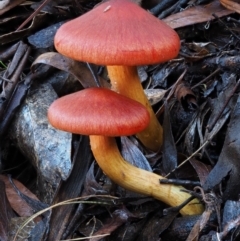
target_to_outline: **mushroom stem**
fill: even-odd
[[[158,179],[163,179],[163,177],[153,173],[138,168],[125,161],[122,157],[119,151],[116,143],[115,138],[95,135],[91,135],[90,140],[92,151],[95,158],[100,167],[107,176],[116,183],[125,189],[129,190],[152,197],[161,201],[171,206],[177,206],[181,204],[191,196],[188,193],[180,191],[185,188],[169,184],[160,184]],[[199,214],[203,212],[203,207],[197,199],[194,199],[188,204],[179,211],[183,215],[190,215]]]
[[[147,109],[150,115],[150,123],[146,129],[141,132],[136,134],[137,138],[148,148],[153,151],[158,151],[162,144],[162,128],[143,90],[137,71],[137,67],[127,66],[107,66],[108,74],[111,81],[112,87],[113,90],[119,93],[137,101],[144,105]]]

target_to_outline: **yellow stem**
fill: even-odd
[[[143,104],[149,111],[151,120],[149,125],[146,129],[141,132],[136,134],[138,138],[145,146],[151,150],[155,151],[159,150],[162,144],[162,128],[143,90],[137,71],[137,67],[125,66],[107,66],[108,74],[111,81],[112,86],[113,90],[119,93],[137,101]]]
[[[128,190],[148,196],[150,196],[163,202],[173,207],[177,206],[181,204],[191,196],[188,193],[180,191],[183,187],[170,184],[160,184],[158,179],[163,179],[163,177],[153,173],[138,168],[125,161],[122,157],[119,151],[114,138],[110,137],[100,136],[94,136],[90,136],[90,141],[93,154],[98,164],[103,171],[109,178],[122,187]],[[201,214],[203,211],[203,207],[197,199],[195,199],[188,204],[180,211],[182,215],[188,215]]]

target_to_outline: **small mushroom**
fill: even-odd
[[[145,107],[140,103],[107,89],[99,88],[89,88],[60,98],[51,105],[48,111],[48,117],[49,121],[55,128],[78,134],[90,135],[90,142],[93,154],[97,162],[105,174],[117,184],[129,190],[149,196],[151,196],[166,203],[171,206],[177,206],[191,196],[187,193],[181,191],[182,187],[173,185],[160,184],[158,180],[164,178],[158,175],[138,168],[132,165],[123,159],[118,149],[114,136],[131,135],[143,130],[148,124],[150,119],[149,114]],[[198,214],[202,212],[202,206],[198,200],[194,200],[181,209],[182,214],[187,215]]]
[[[87,13],[61,26],[57,32],[54,41],[56,49],[62,54],[76,60],[84,61],[101,65],[107,65],[108,72],[111,82],[113,90],[137,101],[143,104],[149,110],[151,121],[147,128],[136,135],[146,147],[154,151],[158,151],[162,144],[162,128],[157,119],[153,110],[144,93],[137,71],[136,65],[149,65],[164,62],[177,56],[180,48],[180,41],[176,32],[164,23],[134,3],[129,0],[110,0],[99,5],[95,8]]]
[[[78,134],[89,135],[122,136],[132,135],[146,128],[150,119],[149,114],[145,107],[142,104],[108,89],[102,88],[88,88],[81,91],[60,98],[52,103],[48,111],[48,118],[51,124],[55,127],[62,130]]]

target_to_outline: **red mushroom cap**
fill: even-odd
[[[121,65],[130,66],[154,64],[167,61],[177,56],[180,48],[180,41],[176,32],[167,25],[134,3],[128,0],[111,0],[98,5],[97,7],[83,15],[62,25],[57,32],[54,41],[56,49],[62,54],[73,59],[103,65]]]
[[[150,119],[149,113],[143,105],[135,101],[110,90],[101,88],[90,88],[65,96],[53,102],[48,111],[48,117],[49,121],[55,128],[78,134],[89,135],[119,136],[124,135],[132,135],[145,129],[149,123]]]

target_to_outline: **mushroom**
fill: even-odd
[[[191,196],[187,193],[181,191],[182,187],[172,185],[160,184],[158,180],[164,178],[158,175],[138,168],[125,161],[119,151],[114,136],[131,135],[143,130],[149,124],[149,113],[143,105],[135,101],[110,90],[101,88],[89,88],[84,90],[62,97],[55,101],[50,107],[48,111],[48,117],[49,121],[55,128],[78,134],[90,135],[90,143],[93,154],[98,164],[105,174],[117,184],[129,190],[149,196],[151,196],[166,203],[171,206],[177,206]],[[198,214],[202,212],[202,206],[196,198],[179,211],[184,215]]]
[[[162,143],[162,128],[156,117],[154,112],[144,93],[137,71],[137,65],[149,65],[164,62],[177,56],[180,48],[180,41],[176,32],[164,23],[134,3],[129,0],[110,0],[99,5],[92,10],[81,16],[62,25],[58,30],[55,36],[54,43],[58,52],[73,59],[102,65],[106,65],[111,82],[113,90],[137,101],[143,104],[149,111],[151,120],[149,126],[143,131],[136,135],[146,147],[154,151],[158,151]]]

